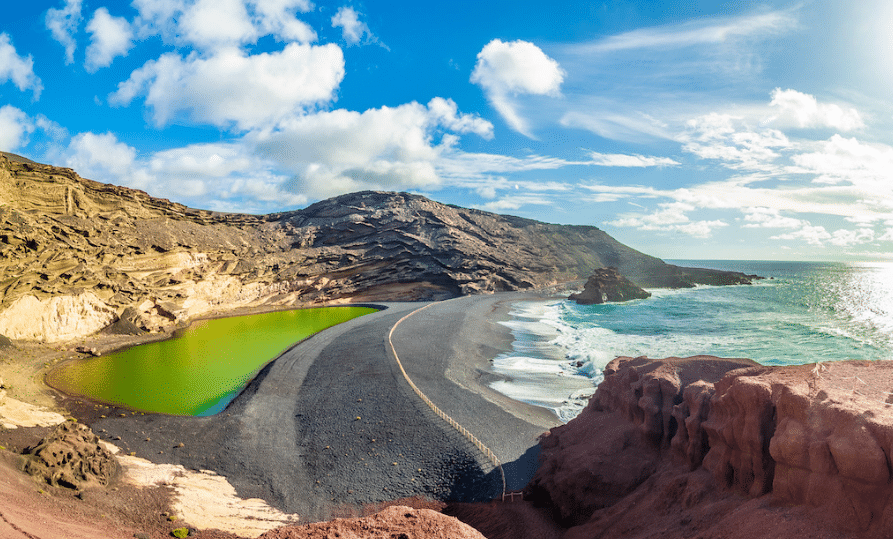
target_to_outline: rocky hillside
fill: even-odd
[[[596,268],[612,266],[642,287],[748,283],[750,278],[742,274],[680,268],[627,247],[595,227],[555,225],[441,204],[420,196],[403,193],[363,192],[341,196],[292,212],[260,216],[221,213],[193,209],[131,189],[81,179],[73,170],[40,164],[5,153],[0,156],[0,336],[51,342],[78,338],[101,329],[130,332],[158,330],[199,315],[256,305],[298,305],[344,301],[440,299],[458,295],[534,288],[585,278]]]

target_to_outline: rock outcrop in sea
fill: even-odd
[[[541,467],[525,491],[527,499],[550,509],[555,519],[567,530],[563,538],[589,537],[634,539],[654,536],[658,529],[663,537],[885,537],[893,527],[893,405],[893,363],[852,361],[781,367],[758,366],[753,361],[700,356],[682,359],[617,358],[605,368],[605,378],[585,410],[575,419],[542,437]]]
[[[677,267],[623,245],[598,228],[587,226],[563,226],[447,205],[408,193],[364,192],[335,197],[296,211],[267,215],[229,214],[193,209],[131,189],[85,180],[72,170],[40,164],[0,154],[0,335],[15,339],[56,342],[79,338],[111,325],[114,332],[159,331],[203,314],[264,305],[296,306],[351,301],[440,299],[470,294],[529,289],[584,279],[596,268],[613,267],[643,287],[673,287],[750,282],[747,275]]]
[[[652,295],[620,274],[616,268],[598,268],[588,279],[584,286],[584,290],[579,293],[572,294],[567,298],[582,305],[599,304],[607,302],[622,302],[637,299],[646,299]]]

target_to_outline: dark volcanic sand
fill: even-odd
[[[104,438],[152,462],[182,464],[188,468],[212,470],[227,477],[242,498],[258,497],[307,521],[326,519],[343,511],[343,507],[414,496],[466,501],[491,499],[502,492],[501,476],[475,447],[430,410],[406,384],[388,347],[388,331],[401,318],[425,303],[388,303],[383,311],[346,322],[311,337],[270,363],[224,412],[209,418],[180,417],[109,410],[94,411],[93,404],[72,411]],[[479,318],[525,296],[513,294],[502,296],[476,296],[435,304],[404,322],[394,334],[394,344],[404,366],[423,391],[498,454],[509,476],[510,489],[522,486],[532,474],[536,436],[558,422],[550,413],[491,394],[475,380],[494,350],[511,342],[506,329]],[[536,422],[532,424],[505,412],[516,405],[516,414]],[[447,379],[445,372],[471,390],[466,390]],[[483,399],[481,393],[501,405]]]

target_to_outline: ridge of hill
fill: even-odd
[[[134,189],[86,180],[70,169],[40,164],[5,152],[0,157],[0,334],[10,338],[54,342],[78,338],[110,326],[117,332],[159,331],[200,315],[245,307],[303,305],[357,301],[441,299],[460,295],[540,288],[585,278],[595,269],[611,266],[642,287],[683,287],[703,284],[742,284],[753,278],[744,274],[677,267],[623,245],[597,227],[559,225],[442,204],[415,194],[367,191],[338,196],[295,211],[258,216],[193,209]]]

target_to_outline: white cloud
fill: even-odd
[[[105,7],[96,10],[93,17],[87,26],[87,30],[91,35],[91,42],[86,51],[86,60],[85,67],[88,72],[94,72],[101,68],[109,66],[115,57],[126,55],[133,45],[133,32],[129,24],[124,18],[111,16]]]
[[[364,189],[399,189],[435,187],[441,185],[442,177],[438,170],[439,158],[455,144],[455,136],[448,133],[442,135],[438,144],[435,134],[442,129],[461,133],[473,132],[486,137],[493,127],[473,115],[458,114],[452,101],[435,98],[426,106],[414,102],[394,107],[385,107],[358,112],[341,109],[293,117],[282,121],[274,131],[255,133],[257,152],[296,174],[289,189],[313,197],[323,197]]]
[[[874,241],[875,235],[873,229],[863,228],[855,230],[843,230],[845,229],[836,230],[829,241],[832,245],[844,247],[869,243]]]
[[[795,27],[797,23],[792,11],[780,11],[730,18],[696,20],[679,24],[640,29],[612,36],[598,41],[577,45],[572,49],[579,54],[610,53],[621,51],[647,49],[663,50],[694,47],[728,42],[733,40],[783,32]]]
[[[693,205],[679,202],[661,203],[659,209],[649,214],[626,214],[615,220],[606,223],[610,225],[620,227],[631,227],[643,231],[672,232],[688,235],[699,238],[705,238],[710,237],[715,229],[729,226],[726,222],[719,220],[702,220],[692,221],[687,214],[697,208]]]
[[[74,60],[73,56],[76,49],[76,42],[74,37],[81,19],[81,0],[65,0],[65,5],[62,9],[51,8],[47,11],[45,19],[45,25],[50,31],[54,39],[65,47],[66,60],[66,64],[71,64]]]
[[[594,102],[590,97],[582,107],[585,111],[576,110],[564,113],[558,123],[564,127],[585,129],[605,138],[640,143],[648,138],[663,139],[672,139],[673,135],[668,129],[666,124],[640,112],[634,112],[627,115],[610,112],[619,108],[617,104],[604,102]]]
[[[498,39],[494,39],[484,47],[477,56],[478,60],[471,77],[471,81],[490,91],[510,92],[516,94],[559,95],[562,82],[565,74],[556,61],[550,58],[538,47],[532,43],[523,41],[503,42]]]
[[[359,20],[359,14],[351,7],[345,6],[340,8],[337,12],[331,19],[332,27],[335,28],[341,27],[343,39],[350,45],[357,45],[366,35],[368,40],[372,38],[372,34],[367,25]]]
[[[835,134],[829,139],[821,143],[817,151],[794,155],[791,160],[804,170],[820,175],[818,180],[824,183],[838,183],[842,181],[862,181],[877,178],[888,182],[893,179],[893,147],[885,145],[871,145],[863,143],[855,138],[846,138]]]
[[[154,153],[145,159],[139,158],[135,149],[120,141],[113,133],[96,134],[88,132],[74,136],[60,159],[86,178],[150,191],[152,195],[171,199],[196,207],[226,211],[243,211],[253,213],[263,213],[288,207],[297,207],[307,203],[307,196],[282,190],[287,178],[273,171],[273,164],[259,158],[251,153],[250,146],[243,143],[199,144]]]
[[[66,165],[77,171],[82,176],[98,181],[111,183],[144,189],[148,186],[142,177],[133,174],[136,155],[135,149],[119,141],[113,133],[95,134],[91,132],[86,132],[74,136],[70,142],[65,160]]]
[[[258,37],[243,0],[198,0],[189,9],[185,10],[179,21],[179,29],[183,38],[190,43],[200,48],[214,48],[222,46],[230,46],[253,42]]]
[[[298,11],[306,13],[313,9],[313,4],[308,0],[253,0],[256,23],[262,33],[274,35],[286,41],[293,41],[301,43],[309,43],[315,41],[317,37],[315,31],[307,24],[295,18],[294,13]]]
[[[19,56],[8,34],[2,33],[0,36],[0,85],[8,81],[12,81],[20,91],[25,91],[30,89],[33,93],[35,99],[38,99],[43,88],[41,80],[35,74],[33,68],[33,59],[29,56],[26,58]]]
[[[685,151],[690,152],[703,159],[716,160],[729,169],[772,170],[777,169],[776,160],[781,156],[778,150],[789,148],[792,144],[785,134],[777,129],[763,128],[758,131],[751,130],[745,119],[727,114],[710,113],[687,122],[687,131],[678,137]]]
[[[861,128],[865,125],[858,111],[853,108],[845,109],[835,104],[818,103],[817,99],[813,96],[790,89],[786,90],[776,88],[772,93],[772,99],[769,105],[779,108],[780,115],[771,119],[772,123],[794,125],[801,128],[818,127],[825,127],[848,131]]]
[[[778,240],[801,240],[806,242],[811,245],[821,246],[825,240],[831,239],[832,235],[822,226],[806,225],[802,229],[793,232],[772,236],[769,239]]]
[[[495,38],[477,54],[477,62],[469,81],[482,87],[491,103],[512,129],[533,139],[528,122],[516,111],[517,107],[511,97],[523,95],[538,95],[559,96],[565,73],[556,61],[548,56],[538,47],[532,43],[519,40],[507,43]]]
[[[590,152],[591,157],[594,165],[613,167],[654,167],[675,166],[681,164],[671,158],[636,155],[618,154],[604,154],[596,152]]]
[[[475,207],[482,210],[499,213],[500,212],[517,210],[524,206],[533,205],[550,205],[554,202],[548,198],[532,195],[510,195],[495,201],[490,202]]]
[[[451,131],[458,133],[474,133],[488,140],[493,138],[493,125],[489,122],[480,118],[476,115],[466,114],[459,114],[457,105],[453,100],[436,97],[429,102],[427,106],[430,113],[440,125]]]
[[[310,11],[313,6],[308,0],[188,0],[184,1],[162,0],[133,0],[132,4],[140,15],[134,23],[142,37],[160,35],[166,43],[179,46],[193,46],[205,52],[212,52],[221,48],[234,47],[256,42],[262,36],[270,35],[285,42],[306,44],[316,40],[316,33],[308,24],[296,18],[295,13]]]
[[[26,140],[28,135],[34,131],[35,125],[23,111],[10,105],[6,105],[0,108],[0,150],[7,151],[14,151],[25,145]]]
[[[778,209],[766,208],[759,208],[745,208],[745,223],[744,228],[778,228],[797,229],[809,223],[800,219],[782,216]]]
[[[194,53],[184,59],[175,53],[165,54],[157,60],[149,61],[118,86],[118,90],[110,96],[110,103],[118,105],[129,105],[137,96],[145,95],[146,105],[153,108],[153,118],[156,125],[163,126],[177,118],[184,117],[195,123],[222,126],[233,124],[244,130],[271,125],[281,118],[331,100],[344,75],[344,61],[341,49],[334,45],[314,46],[291,43],[279,52],[249,55],[236,48],[223,49],[207,59]]]

